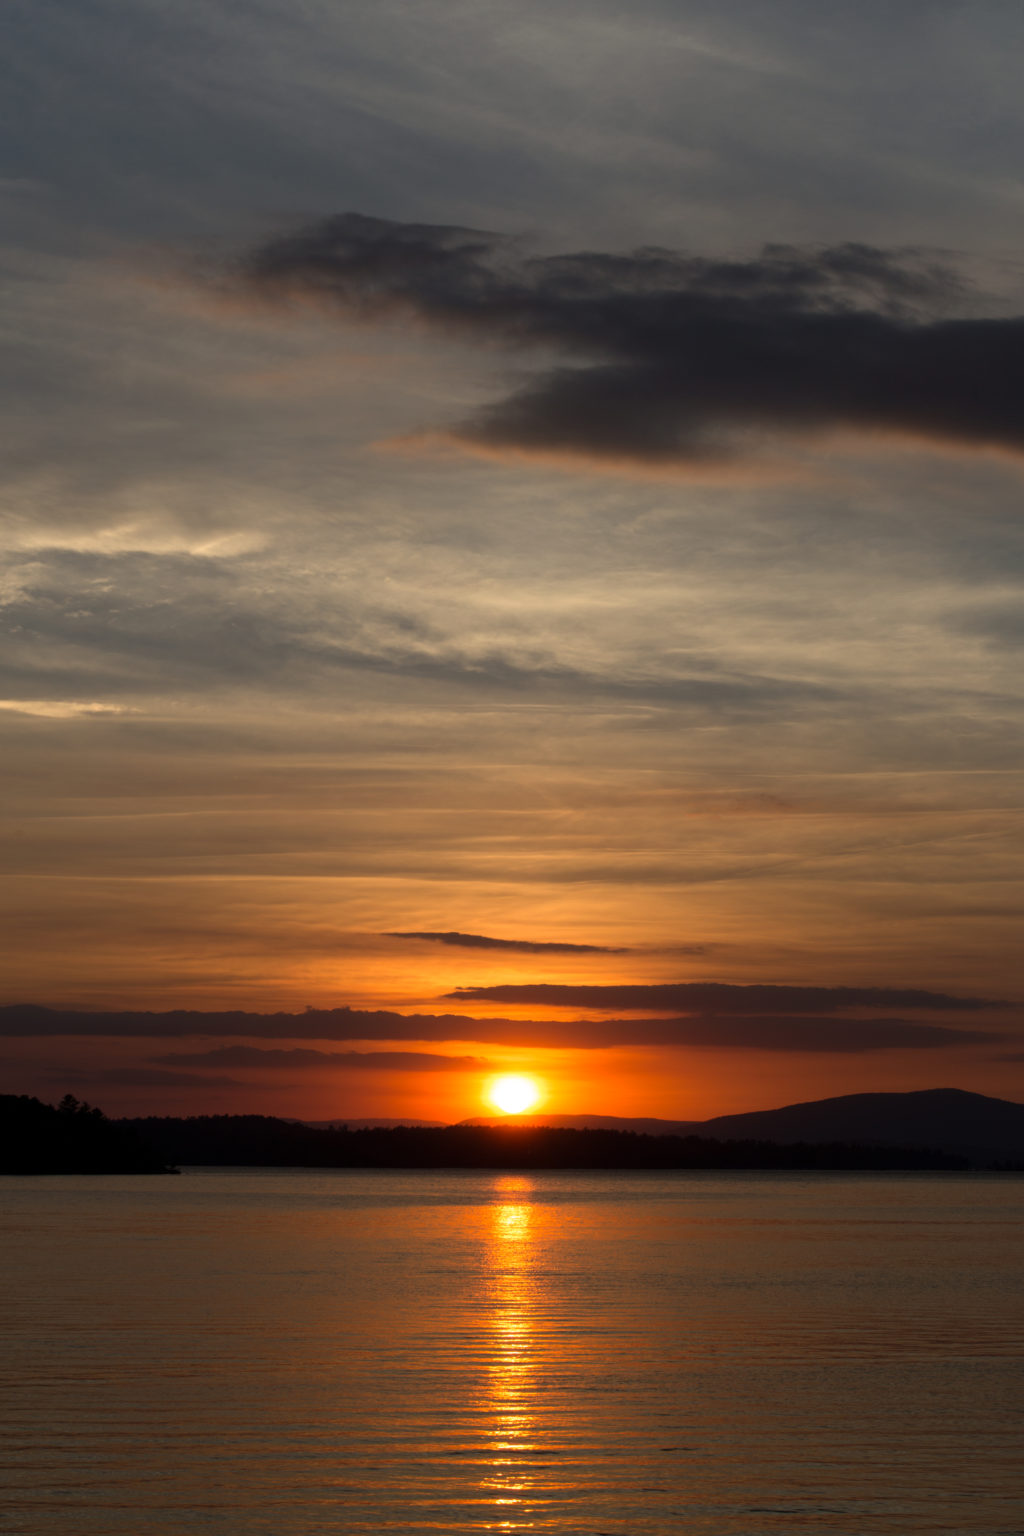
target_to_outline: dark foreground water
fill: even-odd
[[[4,1269],[0,1529],[30,1536],[183,1536],[187,1533],[440,1532],[677,1533],[758,1534],[1024,1533],[1024,1304],[1020,1283],[1024,1178],[1009,1176],[658,1173],[518,1175],[344,1171],[189,1170],[180,1178],[0,1179],[0,1252]]]

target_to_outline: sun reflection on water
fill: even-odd
[[[531,1202],[533,1186],[529,1178],[507,1175],[496,1180],[496,1203],[491,1206],[487,1258],[491,1307],[487,1390],[491,1465],[482,1485],[494,1506],[493,1530],[529,1530],[535,1476],[526,1464],[537,1449],[538,1422],[534,1406],[536,1368],[535,1268],[536,1260],[535,1209]]]

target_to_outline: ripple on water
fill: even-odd
[[[789,1533],[973,1536],[1018,1532],[1024,1312],[1018,1283],[1024,1180],[1008,1177],[596,1174],[504,1175],[194,1170],[177,1179],[0,1180],[0,1229],[7,1281],[0,1307],[5,1336],[0,1436],[6,1466],[0,1516],[18,1536],[183,1536],[187,1532],[296,1536],[317,1532],[564,1532],[564,1536]]]

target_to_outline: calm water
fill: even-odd
[[[1020,1286],[1024,1179],[1012,1176],[647,1174],[501,1174],[191,1170],[178,1179],[0,1179],[0,1238],[4,1269],[0,1529],[32,1536],[178,1536],[187,1533],[437,1532],[680,1533],[756,1536],[760,1533],[1024,1533],[1024,1303]]]

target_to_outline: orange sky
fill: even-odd
[[[965,1086],[1024,1100],[1022,698],[1024,297],[1016,191],[1024,136],[1015,23],[963,7],[896,27],[869,7],[828,7],[811,28],[782,25],[772,6],[636,3],[628,15],[578,7],[433,5],[410,48],[408,6],[261,7],[258,22],[216,0],[201,8],[142,7],[133,24],[131,87],[107,68],[124,44],[106,12],[55,45],[45,6],[23,18],[19,80],[50,84],[12,107],[3,182],[0,293],[8,351],[0,396],[11,451],[0,468],[1,1005],[91,1010],[393,1011],[392,1033],[316,1035],[298,1024],[69,1026],[65,1034],[0,1012],[3,1086],[53,1099],[69,1089],[113,1112],[249,1109],[298,1115],[460,1117],[478,1112],[487,1074],[508,1067],[537,1073],[553,1112],[698,1117],[865,1089]],[[801,1006],[655,1009],[449,996],[461,988],[679,983],[928,992],[932,1000]],[[611,1044],[496,1035],[494,1019],[623,1025]],[[461,1057],[461,1065],[360,1063],[351,1052]],[[210,1055],[242,1049],[322,1053],[285,1059]],[[450,1031],[430,1020],[453,1011],[479,1021]],[[656,1040],[640,1038],[649,1019],[680,1020]]]

